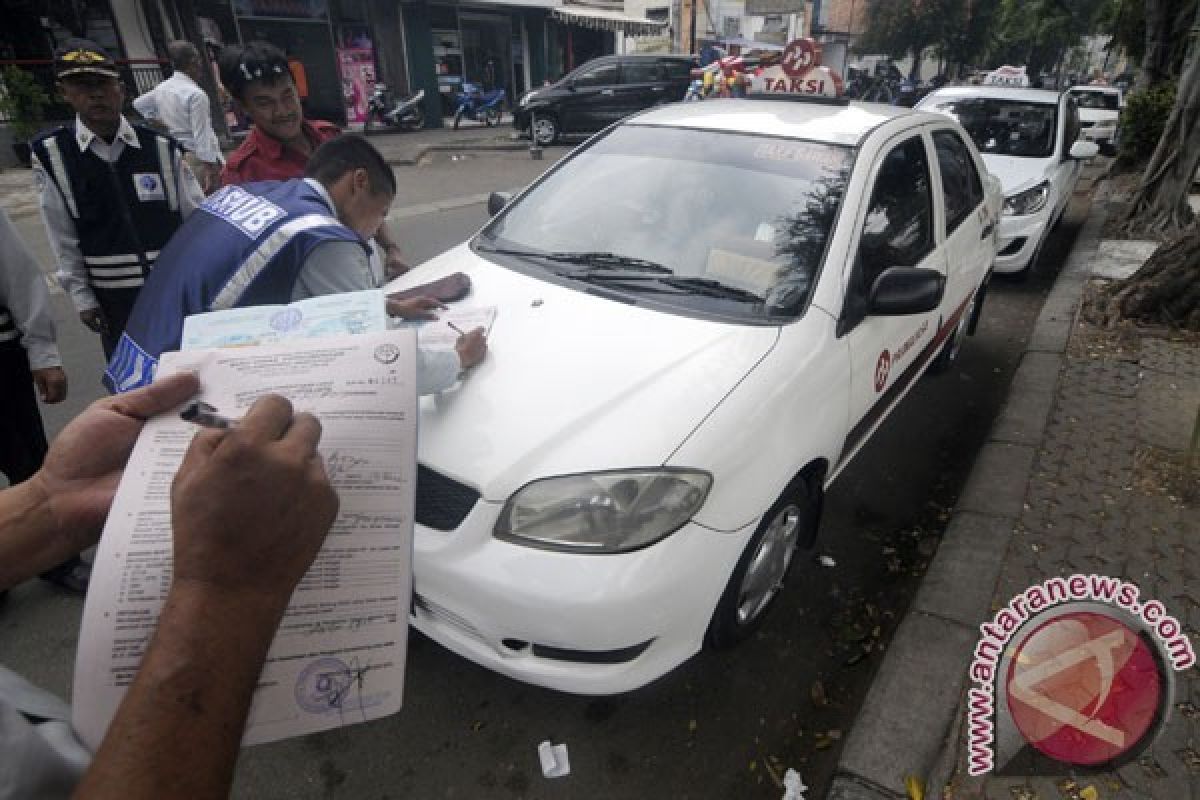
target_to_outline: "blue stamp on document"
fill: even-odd
[[[311,713],[325,713],[333,710],[347,708],[347,700],[355,687],[356,676],[350,668],[339,659],[326,657],[317,659],[310,663],[298,676],[295,685],[295,698],[298,705],[304,710]],[[355,699],[359,695],[353,692]]]
[[[281,332],[285,332],[290,331],[296,328],[301,324],[303,317],[302,313],[298,309],[290,308],[286,308],[275,313],[270,317],[269,322],[270,327],[275,330]]]

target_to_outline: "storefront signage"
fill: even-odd
[[[758,16],[763,15],[790,14],[800,14],[804,13],[805,0],[745,0],[745,14]]]

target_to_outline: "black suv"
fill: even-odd
[[[697,63],[691,55],[631,54],[604,56],[591,60],[577,68],[553,85],[532,91],[523,96],[514,115],[514,127],[528,134],[533,119],[533,134],[539,145],[550,145],[563,134],[596,132],[628,115],[649,107],[683,99]]]

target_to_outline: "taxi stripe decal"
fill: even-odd
[[[938,330],[933,339],[895,381],[892,385],[885,390],[877,401],[847,435],[839,462],[839,467],[849,457],[884,414],[907,389],[918,376],[926,363],[938,353],[948,337],[952,334],[962,316],[966,311],[974,294],[972,292]]]

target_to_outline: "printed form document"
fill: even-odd
[[[296,410],[314,413],[323,425],[320,447],[329,477],[341,500],[338,517],[315,561],[296,589],[270,649],[249,715],[242,744],[260,743],[374,719],[394,713],[401,708],[409,613],[416,450],[415,334],[405,330],[294,340],[276,345],[164,353],[158,373],[192,370],[199,374],[203,393],[197,397],[214,414],[237,419],[265,392],[288,396]],[[137,441],[106,524],[94,565],[78,648],[73,691],[73,725],[91,749],[98,747],[150,640],[171,581],[172,551],[169,498],[172,479],[198,426],[181,418],[178,409],[150,420]]]

